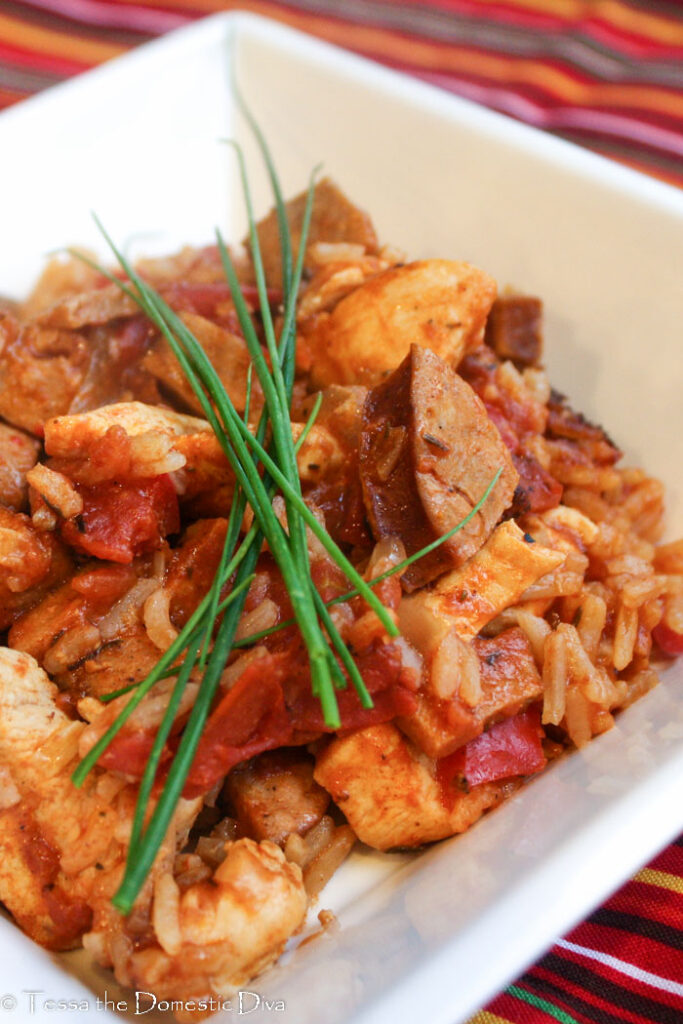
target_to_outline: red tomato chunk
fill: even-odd
[[[169,475],[162,476],[141,479],[124,484],[109,480],[94,487],[81,486],[79,490],[84,503],[83,511],[76,521],[65,522],[62,533],[65,541],[78,550],[98,558],[128,565],[137,556],[158,546],[166,535],[178,532],[180,525],[178,501],[175,489]]]

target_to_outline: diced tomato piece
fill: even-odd
[[[291,737],[292,727],[284,702],[282,684],[286,672],[285,661],[282,657],[267,655],[251,663],[213,711],[204,729],[184,790],[184,796],[191,797],[206,792],[235,765],[264,751],[285,745]]]
[[[324,721],[319,701],[311,692],[310,673],[307,657],[302,646],[295,644],[287,651],[269,654],[250,663],[232,687],[218,702],[206,723],[183,792],[188,799],[206,792],[236,765],[265,751],[301,741],[302,737],[331,731]],[[389,643],[373,648],[355,659],[375,705],[370,709],[363,708],[352,686],[336,693],[344,729],[356,729],[413,713],[416,703],[415,694],[403,683],[400,651]],[[154,738],[152,732],[130,731],[124,727],[97,762],[103,767],[137,777],[142,775]],[[174,740],[163,753],[162,765],[168,764]]]
[[[180,527],[178,500],[174,486],[168,474],[152,478],[142,478],[126,484],[110,481],[93,486],[80,486],[79,491],[84,503],[83,511],[76,521],[69,520],[62,528],[63,539],[74,548],[98,558],[128,565],[139,554],[157,548],[165,536],[177,532]]]
[[[674,657],[683,655],[683,634],[677,632],[672,629],[662,620],[652,631],[652,638],[663,653]]]
[[[233,305],[231,292],[227,282],[205,282],[175,281],[161,287],[161,293],[171,307],[179,311],[192,312],[217,323],[236,333],[241,333],[239,321]],[[242,285],[242,294],[249,308],[254,310],[258,305],[258,289],[253,285]],[[270,306],[277,306],[282,302],[283,294],[281,290],[267,288],[267,295]]]
[[[517,715],[500,722],[447,757],[440,759],[437,766],[437,777],[441,786],[443,799],[447,806],[451,806],[457,793],[452,782],[459,775],[469,788],[493,781],[523,775],[528,775],[542,770],[547,763],[542,744],[544,733],[540,723],[540,712],[538,707],[532,707]]]
[[[258,289],[255,285],[241,284],[241,291],[246,301],[255,305],[259,303],[259,294]],[[283,300],[283,293],[281,289],[269,287],[266,291],[268,301],[271,306],[275,306],[281,304]]]
[[[364,652],[354,655],[354,659],[373,702],[373,708],[363,708],[354,687],[350,683],[345,690],[336,691],[336,695],[343,729],[355,729],[388,721],[399,715],[411,715],[417,706],[414,692],[402,683],[402,662],[399,649],[393,645],[377,643]],[[310,675],[306,655],[303,648],[299,648],[298,659],[290,662],[290,670],[284,683],[285,700],[294,728],[300,733],[315,733],[331,731],[324,721],[320,702],[312,693]]]
[[[132,567],[121,565],[110,565],[87,570],[75,576],[71,581],[72,588],[96,604],[111,605],[133,586],[137,579],[135,571]]]
[[[116,771],[134,778],[141,778],[143,774],[154,743],[155,737],[154,733],[124,726],[103,753],[98,760],[98,765],[110,771]],[[161,760],[162,764],[170,755],[168,747],[162,754]]]

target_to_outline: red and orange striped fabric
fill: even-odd
[[[291,0],[287,4],[256,0],[4,0],[0,6],[0,108],[107,60],[147,40],[209,13],[239,8],[268,16],[550,131],[683,187],[683,3],[672,0],[405,0]],[[576,929],[557,943],[538,963],[471,1020],[475,1024],[683,1024],[683,838],[670,847]]]
[[[261,13],[414,75],[683,186],[683,6],[673,0],[437,0],[425,4],[415,0],[296,0],[285,4],[261,0],[38,0],[4,0],[0,8],[0,106],[10,104],[64,78],[94,66],[142,42],[208,13],[239,8]]]
[[[683,836],[568,935],[557,942],[539,962],[471,1020],[470,1024],[641,1024],[680,1024],[683,1019]]]

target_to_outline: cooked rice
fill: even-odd
[[[329,842],[306,864],[303,873],[304,885],[310,900],[315,899],[349,854],[356,841],[356,837],[352,829],[347,824],[335,828]]]
[[[50,507],[58,512],[66,519],[79,515],[83,510],[83,500],[71,481],[63,474],[55,471],[38,462],[26,475],[27,482],[40,494]]]
[[[171,621],[170,612],[171,593],[167,588],[159,587],[150,594],[145,601],[143,608],[143,620],[147,634],[154,645],[161,651],[166,651],[177,637],[178,633]]]

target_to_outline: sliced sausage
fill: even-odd
[[[360,245],[373,252],[377,247],[377,238],[371,221],[367,214],[352,203],[330,179],[326,178],[317,183],[308,237],[308,245],[320,240],[328,243],[343,242]],[[281,252],[277,215],[273,209],[257,226],[259,241],[268,287],[282,287]],[[298,251],[307,199],[307,192],[303,192],[285,204],[292,237],[293,256],[295,260]]]
[[[470,522],[444,544],[409,567],[402,578],[405,588],[411,592],[453,566],[460,565],[482,546],[512,498],[518,478],[507,449],[476,393],[435,353],[415,345],[399,368],[386,381],[370,390],[364,406],[360,453],[360,467],[367,512],[376,538],[394,535],[401,538],[409,555],[426,546],[463,520],[479,501],[498,469],[503,471],[488,499]]]

